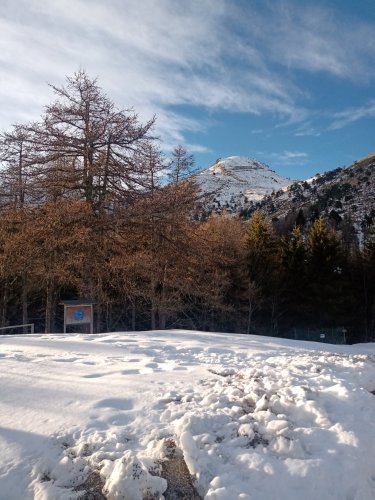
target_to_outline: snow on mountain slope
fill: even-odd
[[[123,499],[130,500],[183,498],[213,500],[326,500],[369,500],[375,498],[375,457],[372,444],[375,440],[375,344],[340,346],[248,335],[172,330],[168,331],[128,332],[91,335],[59,334],[0,336],[0,359],[2,378],[0,389],[0,500],[42,500]]]
[[[215,164],[199,173],[194,177],[202,193],[209,195],[210,200],[208,204],[211,208],[218,210],[225,208],[231,211],[235,211],[252,201],[259,201],[266,195],[290,185],[293,181],[276,173],[266,165],[252,158],[237,156],[233,156],[219,160]]]
[[[298,214],[303,217],[306,222],[305,230],[309,228],[310,222],[319,216],[323,217],[337,230],[347,234],[357,235],[358,243],[362,244],[375,213],[375,153],[356,161],[350,166],[340,167],[315,176],[305,181],[297,181],[283,191],[277,191],[271,196],[262,201],[260,208],[266,215],[271,216],[275,220],[283,221],[287,220],[291,228],[294,223]]]

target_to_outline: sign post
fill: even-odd
[[[74,325],[89,325],[91,335],[94,331],[94,325],[93,308],[94,302],[90,300],[68,300],[60,302],[64,307],[64,333],[66,333],[67,326]]]

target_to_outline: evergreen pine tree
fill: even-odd
[[[306,266],[307,250],[300,226],[296,224],[289,236],[282,238],[281,243],[281,257],[283,272],[283,281],[282,296],[284,323],[290,327],[302,326],[305,322],[306,308],[306,275],[307,271]]]
[[[346,277],[345,263],[335,231],[328,227],[321,216],[313,222],[307,238],[307,276],[308,284],[307,288],[310,311],[310,323],[321,327],[325,327],[342,325],[342,318],[346,296]]]
[[[375,218],[369,228],[364,248],[362,254],[362,277],[363,275],[362,283],[363,291],[362,295],[363,299],[365,338],[362,340],[369,341],[375,339]]]
[[[279,249],[276,236],[271,222],[263,216],[258,209],[251,218],[245,239],[245,272],[248,294],[247,298],[248,304],[248,311],[247,332],[249,333],[253,330],[253,326],[254,313],[261,309],[263,318],[270,318],[270,327],[274,334],[277,330],[278,310],[279,276],[279,268],[280,264],[279,253]]]

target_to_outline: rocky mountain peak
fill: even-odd
[[[202,193],[209,194],[209,208],[215,211],[219,211],[223,209],[233,212],[238,211],[252,201],[259,201],[266,195],[289,186],[293,181],[276,173],[265,164],[253,158],[240,156],[230,156],[230,157],[218,159],[213,165],[197,174],[196,173],[195,179]]]

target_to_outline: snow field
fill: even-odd
[[[164,467],[172,457],[179,457],[189,467],[175,481],[186,484],[190,481],[203,499],[301,500],[306,499],[369,500],[375,498],[375,433],[374,412],[375,368],[374,345],[337,346],[261,337],[181,331],[156,331],[94,335],[45,335],[0,337],[0,361],[2,368],[2,383],[0,389],[0,444],[4,453],[0,457],[0,499],[70,500],[84,498],[84,494],[105,492],[103,498],[133,500],[172,498],[172,482]]]

